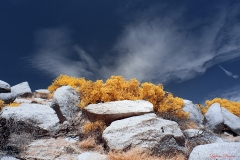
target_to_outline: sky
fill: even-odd
[[[62,74],[79,77],[84,77],[88,80],[107,79],[113,75],[121,75],[127,80],[135,78],[142,82],[151,82],[155,84],[163,83],[164,89],[179,97],[190,100],[196,103],[202,103],[206,100],[218,97],[240,102],[240,55],[240,1],[236,0],[227,1],[223,0],[187,0],[183,1],[175,0],[106,0],[102,1],[96,0],[43,0],[39,1],[27,0],[0,0],[0,79],[8,83],[12,86],[27,80],[32,90],[47,88],[55,78]]]

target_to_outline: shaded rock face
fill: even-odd
[[[222,112],[222,110],[219,103],[215,103],[211,105],[205,115],[206,121],[206,126],[210,128],[213,131],[217,133],[220,133],[221,132],[223,127],[224,127],[224,120]]]
[[[116,121],[112,122],[110,126],[105,129],[103,133],[103,138],[106,142],[106,145],[112,150],[124,150],[129,148],[136,147],[146,148],[155,151],[153,152],[159,154],[162,153],[170,153],[176,151],[176,150],[184,153],[184,146],[185,140],[183,134],[180,129],[177,123],[173,121],[166,120],[159,118],[154,114],[144,114],[146,115],[137,116]],[[168,146],[171,146],[169,150]]]
[[[221,106],[224,121],[224,125],[225,125],[232,131],[238,135],[240,135],[240,118],[236,116],[227,110],[226,108],[222,107]]]
[[[182,110],[186,112],[189,112],[190,114],[189,119],[198,124],[202,124],[204,119],[204,116],[202,114],[200,109],[198,108],[200,107],[198,107],[191,102],[193,101],[185,100],[184,101],[184,106]]]
[[[224,159],[239,160],[240,158],[240,143],[236,142],[226,142],[222,143],[217,143],[202,145],[200,145],[194,148],[189,157],[189,160],[198,160],[202,159],[206,160],[215,159]]]
[[[0,81],[0,93],[7,93],[11,92],[11,88],[9,84],[1,80]]]
[[[55,110],[60,121],[62,124],[65,120],[69,121],[74,118],[74,117],[80,110],[81,109],[77,106],[80,102],[80,98],[76,91],[71,87],[69,86],[63,86],[59,88],[54,92],[54,94],[53,99],[51,105],[51,107]]]
[[[90,121],[94,121],[99,120],[103,121],[107,124],[109,124],[114,121],[129,117],[142,115],[148,113],[153,113],[153,104],[147,101],[141,100],[131,101],[133,100],[125,100],[121,101],[118,101],[102,103],[95,104],[91,104],[87,106],[83,109],[83,112],[86,113],[86,114]]]

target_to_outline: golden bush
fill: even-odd
[[[20,105],[20,103],[19,103],[14,102],[9,104],[6,106],[16,107]]]
[[[212,100],[207,100],[205,101],[206,107],[207,110],[211,105],[215,103],[219,103],[221,107],[224,107],[225,108],[232,113],[237,116],[240,117],[240,104],[239,102],[231,101],[228,100],[223,98],[215,98]]]
[[[184,105],[183,99],[175,97],[171,94],[165,92],[163,87],[161,84],[157,85],[150,83],[146,82],[141,84],[138,80],[134,78],[127,81],[121,76],[111,76],[104,84],[102,80],[98,80],[94,82],[90,80],[86,81],[85,78],[80,78],[72,77],[64,75],[61,75],[55,79],[52,84],[48,88],[49,92],[54,92],[58,88],[62,86],[67,85],[72,86],[79,94],[81,98],[81,103],[80,101],[79,107],[83,108],[89,104],[93,104],[101,102],[105,102],[121,100],[146,100],[150,102],[154,105],[154,111],[159,113],[166,114],[170,113],[174,116],[181,118],[188,118],[188,113],[183,112],[182,108]]]
[[[5,106],[4,101],[0,100],[0,112],[4,106]]]
[[[100,121],[97,121],[93,122],[89,122],[84,125],[84,134],[94,134],[94,133],[98,134],[98,133],[102,134],[102,133],[106,128],[106,126],[104,122]]]

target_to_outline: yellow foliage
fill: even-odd
[[[214,98],[213,100],[209,100],[205,101],[206,106],[207,110],[211,105],[215,103],[219,103],[221,107],[224,107],[225,108],[232,113],[237,116],[240,117],[240,104],[239,102],[231,101],[226,100],[228,99],[220,98]]]
[[[200,104],[196,104],[199,108],[204,116],[205,114],[206,113],[208,109],[202,105]]]
[[[16,107],[20,105],[20,103],[16,103],[14,102],[9,104],[6,106]]]
[[[60,75],[47,89],[51,92],[62,86],[67,85],[71,86],[76,89],[80,96],[81,100],[79,107],[83,108],[89,104],[93,104],[101,102],[105,102],[121,100],[146,100],[150,102],[154,105],[154,111],[162,113],[170,113],[175,116],[179,118],[187,118],[189,115],[181,110],[184,105],[183,99],[175,97],[171,94],[165,93],[163,86],[161,84],[157,85],[150,83],[146,82],[141,84],[139,81],[134,78],[127,81],[121,76],[111,76],[104,84],[102,80],[97,80],[95,83],[90,80],[86,81],[85,78],[80,78],[72,77],[64,75]]]
[[[4,101],[0,100],[0,112],[4,106],[5,106]]]
[[[100,132],[102,135],[102,133],[106,128],[106,126],[104,122],[100,121],[97,121],[93,122],[89,122],[84,125],[84,133],[86,134]]]

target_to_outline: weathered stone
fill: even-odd
[[[15,85],[11,87],[11,91],[16,97],[20,96],[22,97],[26,97],[31,96],[32,92],[31,93],[31,88],[29,86],[28,82],[22,82],[22,83]]]
[[[33,94],[34,97],[37,98],[48,99],[50,94],[50,93],[51,92],[46,89],[38,89],[40,90],[35,90],[35,92]]]
[[[226,160],[228,159],[235,160],[239,160],[240,158],[240,143],[238,142],[226,142],[222,143],[217,143],[201,145],[195,147],[191,153],[189,157],[189,160],[198,160],[205,159],[203,160],[222,159]]]
[[[12,93],[0,93],[0,100],[3,100],[5,104],[7,104],[11,103],[16,99],[16,95]]]
[[[79,109],[78,105],[80,103],[80,99],[78,94],[77,93],[72,87],[68,86],[63,86],[59,88],[54,92],[54,94],[53,99],[51,105],[51,107],[55,110],[60,121],[62,124],[65,120],[69,121],[80,111],[80,107]]]
[[[7,120],[11,120],[15,123],[19,123],[19,125],[23,125],[24,127],[28,126],[29,128],[38,130],[42,130],[42,132],[55,132],[58,127],[58,123],[59,121],[56,114],[54,110],[48,106],[44,105],[36,104],[21,104],[21,105],[17,107],[13,107],[7,106],[2,109],[2,113],[0,116],[0,118],[3,118]],[[19,128],[22,126],[18,126]],[[25,130],[26,131],[27,127]]]
[[[211,105],[205,115],[206,121],[206,126],[210,128],[213,131],[217,133],[221,132],[224,126],[224,120],[222,112],[222,110],[219,103],[215,103]]]
[[[182,110],[186,112],[189,112],[190,114],[189,119],[198,124],[202,124],[204,119],[204,116],[202,114],[200,109],[198,108],[200,107],[198,107],[191,102],[193,101],[185,100],[184,101],[184,106]]]
[[[11,92],[11,88],[9,84],[1,80],[0,81],[0,93],[7,93]]]
[[[86,114],[90,121],[94,121],[99,120],[103,121],[108,124],[116,120],[118,120],[129,117],[142,115],[148,113],[153,113],[153,104],[147,101],[141,100],[131,101],[133,100],[125,100],[121,101],[118,101],[102,103],[95,104],[91,104],[87,106],[83,109],[83,112],[86,113]]]
[[[187,129],[183,131],[183,133],[187,138],[191,138],[200,136],[203,132],[202,130],[196,129]]]
[[[107,156],[108,155],[104,155],[97,152],[85,152],[83,153],[78,156],[78,160],[109,160]]]
[[[240,118],[228,111],[226,108],[222,107],[221,110],[222,108],[222,112],[224,120],[224,125],[225,125],[232,131],[238,135],[240,135]]]
[[[147,114],[139,116],[132,117],[112,122],[110,126],[105,129],[103,133],[103,137],[106,142],[107,146],[112,150],[122,150],[127,149],[133,147],[140,147],[152,150],[156,153],[170,153],[177,150],[178,151],[184,153],[184,145],[185,141],[184,136],[176,122],[162,119],[157,117],[154,113],[150,114]]]

